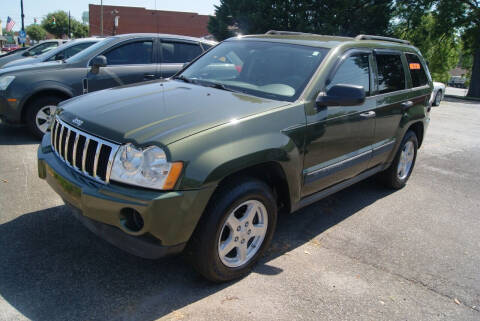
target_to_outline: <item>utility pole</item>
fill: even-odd
[[[100,21],[100,25],[101,35],[103,38],[103,0],[101,0],[101,8]]]
[[[24,20],[23,5],[23,0],[21,0],[21,19],[22,27],[22,31],[24,31]],[[22,45],[22,47],[25,47],[25,41]]]
[[[68,32],[67,39],[70,39],[70,33],[71,35],[70,30],[70,25],[71,27],[70,22],[70,11],[69,9],[68,22]]]

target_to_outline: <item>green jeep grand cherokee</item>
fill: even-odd
[[[38,172],[65,201],[75,215],[91,230],[115,245],[133,254],[148,258],[155,258],[183,251],[200,273],[210,280],[225,281],[245,275],[271,242],[279,212],[292,212],[377,173],[392,188],[402,188],[410,176],[429,121],[429,98],[433,86],[427,67],[419,51],[402,40],[365,35],[349,38],[271,31],[264,35],[254,35],[228,39],[202,55],[171,79],[110,89],[73,98],[61,104],[51,129],[44,137],[38,152]]]

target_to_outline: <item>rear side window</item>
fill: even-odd
[[[139,64],[152,64],[153,42],[151,41],[139,41],[137,42],[132,42],[122,45],[111,50],[105,54],[107,61],[107,65],[116,65]]]
[[[369,58],[369,54],[355,54],[345,59],[337,70],[335,74],[326,89],[327,91],[333,86],[339,84],[355,85],[364,87],[366,96],[369,96],[370,92],[370,77]]]
[[[410,74],[412,79],[412,83],[413,87],[418,87],[426,85],[428,83],[428,79],[426,73],[422,64],[418,56],[414,54],[406,54],[406,56],[409,67]]]
[[[383,54],[381,53],[376,55],[377,66],[378,74],[378,88],[379,94],[388,93],[401,90],[406,89],[405,74],[400,54]]]
[[[162,63],[183,63],[190,62],[202,53],[202,50],[198,44],[193,44],[178,42],[162,42]]]

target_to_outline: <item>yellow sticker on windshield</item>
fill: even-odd
[[[220,61],[225,62],[226,60],[227,59],[223,56],[219,58]]]

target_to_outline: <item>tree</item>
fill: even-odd
[[[278,30],[296,31],[318,33],[333,35],[354,36],[361,33],[384,35],[389,33],[390,20],[394,11],[393,0],[266,0],[221,0],[219,6],[215,6],[215,16],[210,18],[208,29],[219,41],[239,33],[263,33],[271,29]]]
[[[60,10],[55,12],[47,14],[47,16],[43,19],[41,24],[44,29],[58,38],[62,38],[66,34],[69,38],[68,31],[68,13],[64,11]],[[82,37],[86,37],[88,34],[88,27],[79,22],[75,18],[71,17],[70,22],[70,32],[77,38]]]
[[[449,71],[456,66],[459,60],[460,44],[460,40],[455,34],[449,33],[438,34],[437,29],[437,22],[435,17],[432,13],[428,13],[415,17],[411,16],[407,19],[398,19],[392,29],[396,37],[408,40],[414,45],[419,48],[423,56],[428,62],[429,68],[433,79],[444,83],[448,83]],[[417,19],[414,23],[410,18]],[[414,27],[409,25],[413,23]]]
[[[45,39],[46,35],[46,32],[41,26],[37,25],[30,25],[26,27],[26,32],[30,39],[37,41]]]

